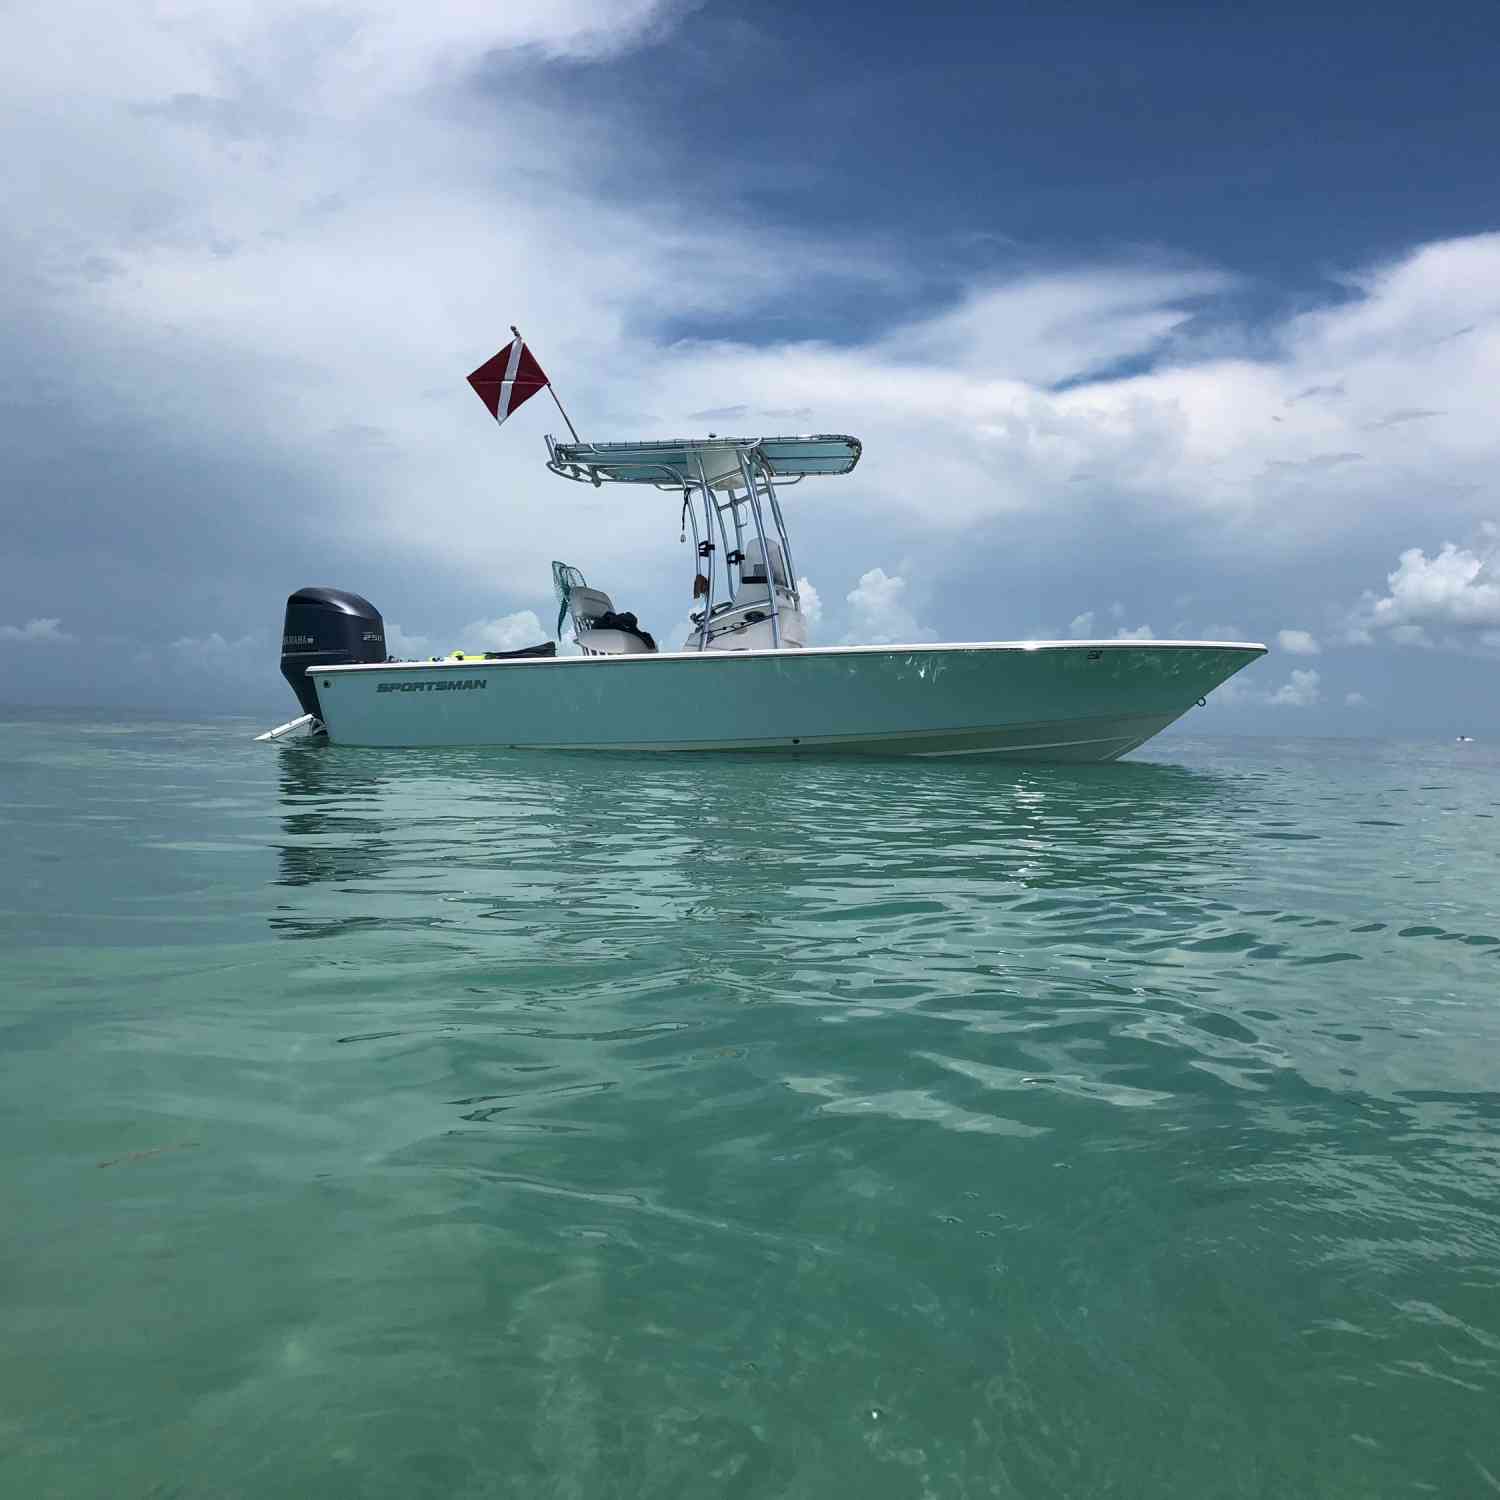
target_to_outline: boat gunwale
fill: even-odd
[[[1105,640],[924,643],[726,650],[623,653],[618,654],[449,659],[372,663],[348,663],[309,668],[319,674],[447,670],[460,671],[631,663],[752,660],[872,655],[908,655],[964,652],[1028,654],[1077,650],[1154,652],[1162,650],[1211,649],[1261,656],[1269,653],[1263,643],[1190,640]]]

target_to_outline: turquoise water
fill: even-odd
[[[0,721],[0,1203],[0,1494],[22,1497],[935,1496],[1472,1496],[1500,1489],[1500,757],[1483,745],[1170,739],[1113,768],[584,757],[253,746],[250,724],[134,724],[35,714]]]

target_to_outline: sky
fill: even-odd
[[[670,496],[570,486],[545,472],[543,434],[562,425],[544,396],[497,429],[463,380],[519,323],[585,438],[849,431],[866,445],[856,473],[791,489],[785,506],[818,642],[1110,637],[1251,639],[1272,649],[1191,717],[1202,733],[1500,735],[1500,10],[1491,3],[1357,6],[695,4],[680,0],[428,0],[54,0],[0,9],[0,320],[0,701],[201,715],[292,711],[276,662],[285,595],[309,583],[354,589],[375,601],[403,655],[532,644],[551,626],[550,560],[572,562],[667,642],[684,629],[695,569]]]

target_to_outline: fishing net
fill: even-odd
[[[587,587],[586,580],[581,571],[554,559],[552,563],[553,584],[559,606],[559,610],[555,633],[560,641],[562,634],[562,629],[570,610],[570,596],[573,589]]]

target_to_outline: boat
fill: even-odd
[[[832,646],[810,644],[779,490],[813,477],[851,473],[862,454],[858,439],[840,435],[596,444],[547,441],[551,472],[582,483],[643,486],[675,496],[693,540],[695,612],[689,637],[665,651],[574,567],[553,565],[561,621],[571,621],[579,655],[558,655],[550,642],[527,653],[458,654],[438,660],[398,661],[388,658],[381,616],[363,597],[332,589],[301,589],[288,600],[281,666],[305,713],[267,737],[318,729],[333,743],[386,747],[481,746],[547,750],[760,751],[1110,761],[1140,746],[1266,650],[1258,643],[1202,641],[1044,640]]]
[[[565,482],[620,486],[670,497],[662,507],[693,542],[691,631],[662,649],[637,618],[570,564],[553,563],[560,640],[569,622],[576,653],[560,655],[553,640],[516,652],[456,653],[440,659],[401,662],[389,656],[380,612],[362,596],[331,588],[300,589],[287,600],[280,668],[301,703],[302,715],[258,738],[314,733],[335,744],[381,747],[485,746],[537,750],[956,756],[1083,762],[1111,761],[1145,743],[1265,651],[1260,643],[1186,640],[1043,640],[824,646],[811,642],[781,496],[792,486],[849,475],[862,459],[861,441],[843,433],[583,443],[559,403],[571,440],[546,437],[547,468]],[[532,393],[551,386],[514,328],[515,342],[468,378],[499,423]]]

